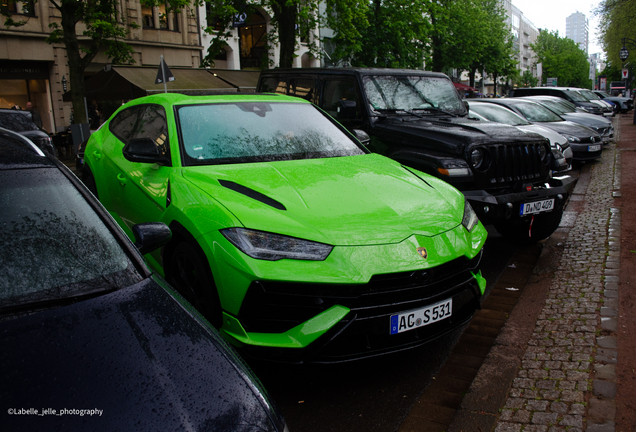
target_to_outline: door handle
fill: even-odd
[[[98,160],[100,160],[102,157],[102,153],[100,151],[96,150],[93,153],[94,157]]]
[[[127,182],[127,180],[122,174],[118,174],[117,176],[117,180],[119,181],[122,186],[125,186]]]

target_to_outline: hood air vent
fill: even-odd
[[[251,198],[273,207],[280,210],[286,210],[285,206],[281,203],[261,193],[249,188],[231,181],[223,180],[218,180],[221,185],[236,192],[243,194]]]

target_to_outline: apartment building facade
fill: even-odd
[[[40,0],[31,8],[26,7],[26,3],[8,4],[15,20],[26,21],[23,26],[8,28],[4,26],[4,18],[0,27],[0,107],[7,108],[17,104],[24,109],[27,101],[31,101],[39,111],[45,130],[50,133],[61,132],[70,125],[72,107],[71,103],[63,101],[63,95],[68,88],[69,74],[65,45],[61,44],[50,44],[45,41],[50,32],[49,23],[61,23],[61,13],[47,0]],[[166,13],[166,6],[150,7],[142,5],[139,0],[117,0],[117,10],[122,18],[122,25],[132,22],[138,24],[138,28],[129,28],[125,42],[133,48],[134,66],[158,66],[162,55],[170,66],[199,67],[201,60],[202,50],[198,8],[190,7],[178,13]],[[103,69],[111,60],[101,51],[87,69],[84,75],[91,75]],[[80,35],[80,43],[87,44],[89,39]],[[84,30],[79,24],[78,35]]]
[[[578,44],[578,46],[588,54],[589,44],[589,21],[583,13],[577,11],[566,18],[566,37],[571,39]]]

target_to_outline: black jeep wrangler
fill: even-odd
[[[554,157],[547,140],[539,135],[526,133],[510,126],[480,121],[469,117],[467,105],[461,100],[451,80],[444,74],[413,70],[346,68],[310,68],[306,69],[275,69],[261,72],[257,91],[282,93],[308,99],[336,119],[371,150],[444,180],[461,190],[484,223],[492,223],[502,235],[517,241],[532,242],[546,238],[558,227],[568,195],[575,182],[570,176],[552,178],[551,171]]]

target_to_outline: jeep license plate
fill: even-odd
[[[424,308],[409,311],[399,314],[390,316],[390,334],[396,334],[422,327],[452,316],[452,297],[445,300]]]
[[[527,203],[520,206],[520,216],[529,214],[533,214],[553,210],[554,206],[554,199],[548,199],[531,203]]]

